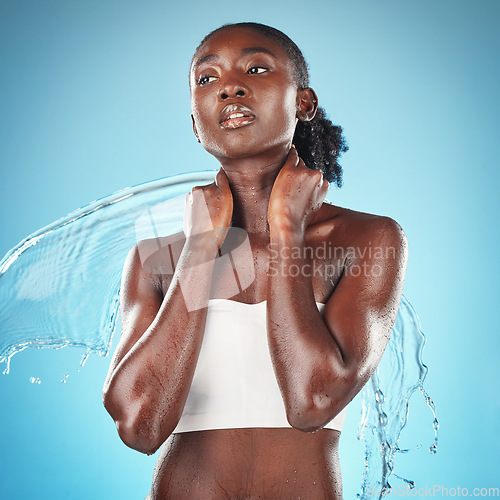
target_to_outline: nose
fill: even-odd
[[[222,101],[226,100],[230,98],[239,97],[244,97],[248,94],[248,90],[242,82],[236,79],[232,78],[226,78],[222,83],[219,90],[219,96]]]

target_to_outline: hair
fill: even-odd
[[[308,122],[298,121],[293,139],[294,144],[300,157],[308,167],[322,172],[325,179],[331,183],[335,183],[338,187],[342,187],[342,168],[338,161],[341,155],[348,150],[348,145],[342,133],[343,129],[338,125],[334,125],[328,118],[324,109],[318,106],[315,117]],[[250,22],[226,24],[210,32],[201,42],[196,49],[192,61],[197,53],[207,41],[215,34],[225,29],[238,27],[251,29],[268,37],[277,42],[289,57],[294,67],[294,76],[297,86],[301,89],[309,88],[309,72],[307,63],[300,49],[287,35],[277,29],[263,24]]]

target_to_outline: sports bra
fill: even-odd
[[[178,433],[211,429],[291,427],[287,420],[285,408],[273,368],[267,340],[266,313],[266,302],[247,304],[224,299],[211,299],[209,303],[205,330],[200,354],[182,416],[173,432]],[[346,407],[324,427],[341,431],[345,417]],[[317,302],[318,308],[321,313],[325,305]]]

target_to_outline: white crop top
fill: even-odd
[[[214,429],[269,427],[291,427],[287,420],[283,401],[273,368],[267,340],[266,313],[266,302],[247,304],[224,299],[214,299],[209,301],[205,332],[198,361],[183,413],[174,433]],[[324,427],[341,431],[345,416],[346,408]],[[318,303],[318,310],[322,311],[325,305]]]

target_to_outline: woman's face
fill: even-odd
[[[242,158],[269,153],[286,151],[290,147],[296,126],[300,92],[294,79],[293,64],[279,44],[272,39],[252,29],[231,27],[214,34],[202,47],[194,58],[190,74],[192,116],[195,133],[205,149],[217,158]]]

